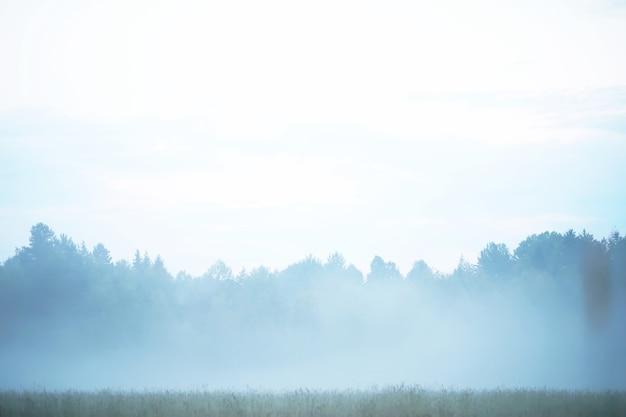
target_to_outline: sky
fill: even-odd
[[[220,258],[236,271],[262,266],[281,269],[310,255],[323,259],[336,250],[365,273],[375,255],[396,263],[405,274],[419,258],[441,272],[451,272],[462,257],[473,263],[487,242],[506,243],[512,251],[527,235],[547,231],[587,230],[599,238],[616,229],[626,233],[626,53],[626,2],[605,0],[487,1],[277,1],[1,0],[0,13],[0,262],[13,255],[16,247],[27,246],[30,227],[39,221],[89,247],[102,241],[115,259],[131,259],[136,250],[162,256],[173,275],[182,270],[199,276]]]

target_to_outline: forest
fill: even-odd
[[[39,386],[55,388],[78,387],[258,386],[265,387],[320,386],[331,387],[408,382],[434,383],[464,387],[533,386],[573,389],[626,389],[626,237],[615,231],[601,240],[584,231],[548,232],[530,235],[511,252],[505,244],[487,243],[474,265],[462,259],[451,274],[435,271],[422,259],[404,276],[393,262],[374,257],[366,274],[349,264],[340,253],[331,253],[325,261],[309,256],[279,271],[261,267],[236,274],[220,260],[199,277],[182,272],[173,277],[162,258],[137,251],[132,261],[114,260],[102,242],[91,249],[41,223],[32,226],[28,243],[0,265],[0,369],[0,389]]]

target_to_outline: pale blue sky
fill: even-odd
[[[0,260],[12,255],[15,247],[27,244],[29,228],[39,221],[90,246],[103,241],[115,259],[130,258],[136,249],[163,256],[170,270],[200,274],[219,258],[237,270],[262,265],[280,269],[310,254],[322,258],[337,250],[365,273],[375,254],[396,262],[404,274],[418,258],[445,272],[452,270],[462,255],[471,262],[489,241],[505,242],[512,250],[527,234],[585,228],[600,238],[615,228],[626,233],[626,53],[626,6],[613,1],[435,2],[310,2],[79,1],[4,0],[0,7]]]

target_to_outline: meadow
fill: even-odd
[[[97,392],[28,390],[0,392],[0,417],[20,416],[25,417],[131,417],[183,417],[202,416],[243,417],[247,416],[280,417],[338,416],[350,417],[401,416],[405,417],[518,416],[596,416],[611,417],[626,416],[626,392],[618,391],[593,392],[589,391],[557,391],[537,389],[495,390],[454,390],[446,389],[432,390],[419,387],[395,386],[383,388],[360,390],[332,391],[313,391],[304,389],[281,392],[256,390],[240,391],[121,391],[105,390]]]

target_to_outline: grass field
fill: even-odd
[[[611,417],[626,416],[626,392],[583,392],[536,390],[505,390],[485,391],[463,390],[429,390],[418,387],[407,387],[401,386],[357,391],[318,391],[300,390],[278,393],[251,390],[243,392],[216,391],[156,391],[134,392],[109,391],[91,392],[71,391],[57,392],[35,391],[0,391],[0,417],[70,417],[77,416],[107,417],[146,416],[180,417],[201,416],[239,417],[250,416],[275,417],[340,416],[344,417],[359,416],[447,417],[464,416],[568,416],[596,416]]]

